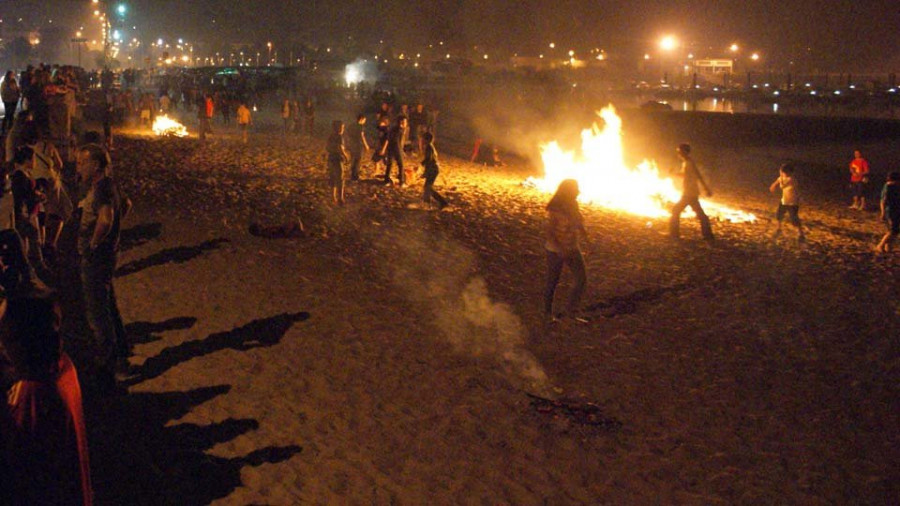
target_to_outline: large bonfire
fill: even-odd
[[[545,192],[554,192],[562,180],[573,179],[578,180],[581,193],[580,200],[605,207],[651,218],[669,217],[671,205],[679,200],[681,193],[671,178],[660,176],[656,162],[647,159],[633,169],[625,165],[621,129],[622,121],[611,104],[598,113],[605,124],[601,127],[596,124],[591,128],[583,130],[581,135],[582,143],[580,152],[565,151],[555,140],[541,147],[545,176],[541,178],[529,178],[528,183]],[[722,220],[734,222],[756,221],[755,215],[705,200],[701,202],[707,214]]]

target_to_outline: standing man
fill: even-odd
[[[385,158],[386,162],[385,179],[385,184],[393,184],[390,176],[393,162],[396,161],[398,168],[398,174],[400,187],[405,187],[405,178],[402,155],[402,142],[405,131],[407,127],[407,118],[401,115],[397,117],[395,124],[391,128],[388,133],[387,143],[382,154]]]
[[[122,220],[128,213],[131,207],[131,201],[123,195],[110,173],[110,161],[107,153],[98,144],[87,144],[78,151],[76,168],[80,181],[89,187],[86,195],[79,205],[82,211],[78,235],[78,251],[81,257],[80,268],[86,318],[94,335],[97,348],[98,384],[105,392],[113,392],[116,386],[115,371],[127,365],[128,345],[123,323],[118,308],[112,281],[115,268]]]
[[[4,118],[0,135],[5,135],[7,131],[12,128],[14,118],[20,96],[20,89],[16,80],[13,70],[8,70],[5,75],[2,85],[0,85],[0,100],[2,100],[4,107]]]
[[[682,197],[673,207],[669,225],[670,236],[674,239],[679,239],[680,215],[687,206],[691,207],[700,222],[703,238],[707,240],[714,240],[709,219],[703,210],[699,201],[701,184],[711,198],[712,194],[690,155],[691,149],[690,144],[680,144],[676,151],[682,161],[681,174],[683,181]]]
[[[252,122],[251,112],[244,101],[241,101],[240,105],[237,110],[237,117],[242,137],[242,142],[247,145],[248,139],[248,131],[249,127]]]
[[[200,141],[205,141],[207,134],[211,134],[211,120],[213,116],[214,108],[212,97],[207,94],[200,102],[198,106],[199,134]]]
[[[851,185],[853,200],[849,208],[859,210],[865,210],[865,186],[868,181],[869,167],[867,160],[863,158],[860,150],[854,150],[854,159],[850,162]]]
[[[355,124],[351,125],[348,130],[348,145],[350,156],[350,171],[351,175],[350,179],[353,181],[359,181],[359,171],[363,153],[368,152],[369,148],[365,134],[365,128],[366,118],[365,114],[359,114]]]

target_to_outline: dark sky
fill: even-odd
[[[657,39],[666,32],[678,35],[698,57],[724,54],[724,47],[735,41],[748,51],[759,50],[774,65],[803,58],[824,70],[899,70],[890,67],[900,65],[900,2],[880,0],[640,0],[618,1],[588,0],[435,0],[425,1],[361,0],[126,0],[141,35],[150,40],[160,36],[235,42],[262,43],[270,39],[281,48],[293,42],[314,40],[331,45],[352,36],[366,48],[382,39],[395,48],[413,52],[442,39],[457,52],[461,47],[484,46],[486,50],[528,53],[548,52],[548,42],[557,42],[557,49],[602,47],[611,53],[642,53],[655,50]],[[44,9],[63,20],[71,13],[86,14],[90,0],[2,0],[14,10]],[[0,14],[9,19],[9,12],[0,7]]]

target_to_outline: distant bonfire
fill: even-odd
[[[188,132],[185,126],[177,121],[165,115],[161,115],[156,117],[152,127],[153,132],[158,136],[167,136],[184,137],[188,136]]]

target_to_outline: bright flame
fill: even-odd
[[[681,194],[672,179],[661,177],[654,161],[646,160],[634,169],[625,165],[621,130],[622,120],[610,105],[598,113],[606,125],[601,128],[596,125],[583,131],[581,153],[564,151],[555,140],[541,147],[545,174],[543,179],[529,178],[526,183],[548,193],[553,193],[564,179],[578,180],[581,193],[580,200],[650,218],[669,217],[671,205],[680,199]],[[738,222],[756,221],[755,215],[705,200],[701,202],[708,215],[727,221]]]
[[[153,132],[158,136],[172,136],[183,137],[188,136],[188,132],[185,126],[177,121],[165,115],[158,115],[155,120],[152,127]]]

